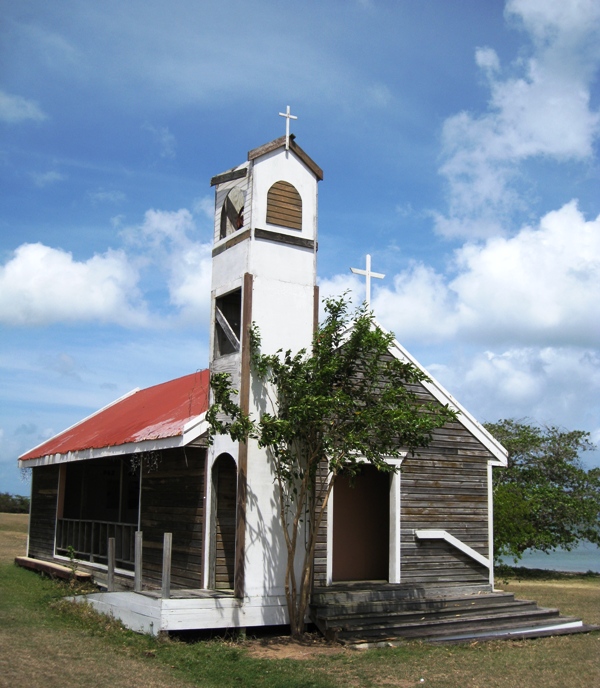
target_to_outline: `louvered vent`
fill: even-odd
[[[287,182],[283,181],[279,181],[272,185],[267,194],[267,213],[266,222],[296,230],[302,230],[302,201],[300,195],[294,186]]]

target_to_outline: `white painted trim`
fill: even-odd
[[[420,529],[413,532],[418,539],[440,539],[444,540],[481,564],[490,569],[490,560],[486,558],[475,550],[444,530],[438,530]]]
[[[391,474],[392,478],[390,482],[389,511],[389,560],[388,579],[390,583],[399,583],[401,575],[401,475],[399,470]],[[327,548],[326,585],[333,585],[333,533],[334,501],[335,485],[329,497],[327,509]],[[385,459],[385,463],[400,467],[408,452],[402,452],[402,457]],[[355,457],[358,463],[369,463],[365,457]]]
[[[65,463],[69,462],[101,458],[107,458],[150,451],[155,451],[186,446],[203,434],[205,428],[198,426],[195,431],[185,435],[178,435],[171,437],[127,443],[120,445],[74,451],[64,454],[58,453],[24,461],[19,460],[19,467],[33,467]]]
[[[494,550],[493,503],[493,493],[492,470],[491,462],[488,462],[487,469],[488,493],[488,559],[491,565],[489,567],[489,582],[493,590],[494,587],[494,568],[493,564],[494,558]]]
[[[206,411],[200,415],[192,419],[185,424],[183,428],[183,438],[182,445],[187,446],[206,433],[207,433],[209,428],[208,423],[205,419]]]
[[[507,451],[472,415],[432,376],[428,372],[398,341],[394,340],[393,347],[390,351],[396,358],[409,362],[427,375],[429,381],[421,383],[441,404],[447,404],[452,408],[460,412],[456,419],[491,452],[498,462],[499,466],[507,466]],[[385,332],[388,332],[374,320],[373,325]]]
[[[64,454],[49,454],[35,459],[19,460],[19,468],[34,468],[38,466],[50,466],[54,464],[68,463],[72,461],[84,461],[90,459],[103,459],[126,454],[138,454],[149,451],[159,451],[163,449],[172,449],[178,447],[186,447],[208,431],[208,424],[205,420],[206,412],[188,421],[183,427],[183,434],[154,440],[144,440],[137,442],[129,442],[109,447],[95,447],[91,449],[82,449]]]
[[[332,489],[329,498],[327,509],[327,550],[326,573],[326,583],[329,587],[333,582],[332,572],[333,566],[333,525],[334,503],[334,489]]]

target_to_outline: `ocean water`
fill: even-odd
[[[542,552],[529,550],[524,553],[522,559],[516,563],[511,557],[505,557],[501,560],[506,564],[531,568],[570,572],[585,572],[592,571],[600,574],[600,547],[587,542],[570,551],[559,550],[546,554]]]

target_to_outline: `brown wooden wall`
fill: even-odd
[[[199,588],[202,584],[202,576],[204,513],[205,450],[197,448],[163,450],[155,470],[145,470],[142,477],[141,528],[144,540],[143,557],[143,583],[161,584],[163,534],[168,531],[173,534],[171,580],[173,588]]]
[[[52,559],[54,554],[54,544],[59,478],[59,465],[52,465],[32,468],[32,481],[28,556],[45,560]]]
[[[215,535],[214,588],[219,589],[233,589],[235,572],[235,554],[237,494],[237,471],[234,459],[226,454],[220,456],[213,467],[213,486],[216,504],[215,515]]]
[[[488,583],[489,573],[486,568],[444,541],[434,540],[416,540],[413,530],[418,529],[445,530],[484,556],[488,557],[488,505],[487,462],[493,455],[457,421],[435,432],[431,444],[412,457],[408,454],[401,467],[401,580],[403,584],[467,585]],[[319,531],[314,559],[314,585],[324,585],[326,581],[327,539],[327,525],[324,521]],[[423,386],[412,387],[421,400],[435,402],[434,398]]]
[[[486,449],[457,422],[435,432],[432,442],[428,448],[420,450],[418,455],[404,459],[401,476],[401,579],[403,583],[439,583],[484,584],[488,582],[489,573],[486,568],[444,541],[415,540],[413,529],[434,529],[445,530],[484,556],[488,556],[488,517],[487,462],[490,456]]]

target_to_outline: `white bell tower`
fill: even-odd
[[[273,353],[280,349],[296,351],[310,347],[318,313],[318,289],[316,285],[317,221],[317,184],[323,177],[322,169],[295,143],[294,136],[286,135],[249,152],[247,162],[212,178],[211,185],[215,187],[215,217],[212,273],[210,373],[228,372],[239,395],[238,400],[242,408],[256,417],[258,409],[252,390],[248,335],[248,327],[255,322],[260,330],[263,353]],[[237,597],[278,595],[282,592],[285,563],[277,514],[273,513],[274,493],[273,477],[265,452],[252,441],[238,445],[225,436],[217,436],[209,450],[209,468],[213,477],[206,494],[213,493],[206,507],[213,513],[207,520],[207,535],[214,544],[205,557],[205,586],[210,587],[232,587]],[[220,507],[215,504],[215,494],[219,499],[219,462],[224,455],[236,462],[237,484],[234,546],[231,532],[227,541],[228,554],[218,549],[227,538],[219,531]],[[281,551],[281,561],[274,561],[273,552]],[[227,561],[227,571],[223,573],[222,561]],[[230,561],[235,548],[235,562]]]

